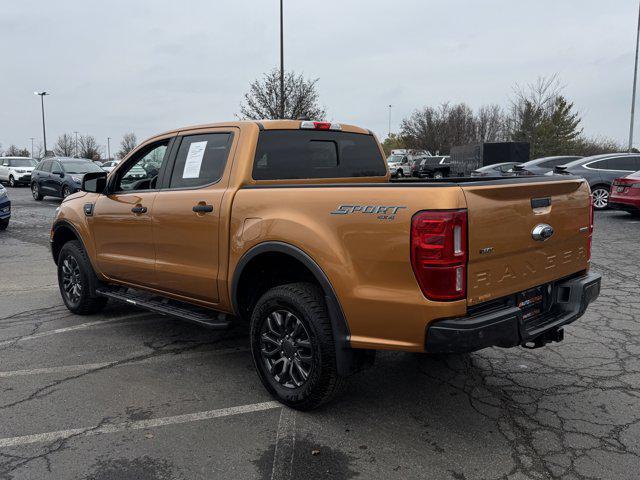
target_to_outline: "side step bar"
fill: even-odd
[[[97,294],[114,300],[123,302],[164,315],[171,316],[197,324],[210,329],[227,329],[231,324],[229,315],[223,313],[182,302],[155,295],[150,293],[123,288],[99,288],[95,290]]]

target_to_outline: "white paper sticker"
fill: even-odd
[[[201,166],[207,143],[206,141],[205,141],[191,143],[187,155],[182,176],[183,179],[192,178],[198,178],[200,174]]]

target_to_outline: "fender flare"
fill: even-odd
[[[357,353],[350,345],[350,333],[346,319],[338,298],[327,276],[321,268],[306,252],[295,246],[284,242],[274,241],[268,241],[254,246],[243,255],[236,266],[232,279],[231,288],[231,300],[234,311],[239,313],[238,297],[238,285],[244,269],[252,259],[263,253],[280,253],[288,255],[299,261],[310,270],[322,289],[324,294],[327,307],[332,326],[332,330],[336,351],[336,359],[338,366],[338,370],[341,375],[348,375],[360,369],[361,362]]]
[[[57,258],[53,247],[55,236],[56,231],[62,227],[69,228],[74,234],[80,242],[84,250],[87,251],[84,241],[82,237],[77,229],[70,221],[66,220],[58,220],[53,224],[52,229],[53,234],[50,240],[50,247],[54,262],[57,266]]]

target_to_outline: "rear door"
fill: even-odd
[[[168,293],[209,303],[217,303],[219,299],[217,284],[220,254],[220,236],[228,233],[228,228],[222,229],[221,209],[228,182],[231,160],[239,132],[238,128],[220,128],[194,133],[184,134],[176,139],[174,159],[155,201],[152,214],[156,256],[156,275],[159,288]]]
[[[0,159],[0,180],[4,181],[8,181],[8,168],[9,160],[7,159]]]
[[[588,185],[582,180],[523,182],[516,180],[512,182],[496,181],[472,184],[460,184],[466,198],[468,213],[469,252],[468,269],[468,304],[472,305],[518,292],[555,280],[586,269],[588,265],[587,253],[590,221],[590,199]],[[533,230],[537,225],[550,225],[553,229],[553,236],[543,241],[534,239]]]

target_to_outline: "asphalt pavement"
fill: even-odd
[[[28,188],[9,189],[14,214],[8,230],[0,233],[0,479],[252,479],[386,478],[481,479],[638,479],[640,472],[640,220],[622,212],[597,213],[592,268],[604,274],[601,296],[581,319],[565,329],[565,342],[538,349],[489,349],[466,355],[432,356],[394,352],[378,354],[374,367],[353,377],[341,397],[318,411],[303,413],[284,408],[267,395],[253,370],[245,326],[218,332],[114,303],[97,316],[71,315],[62,304],[48,244],[49,228],[60,200],[33,201]]]

